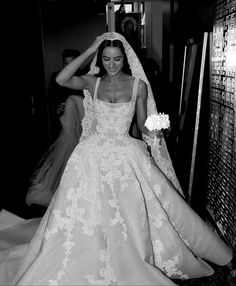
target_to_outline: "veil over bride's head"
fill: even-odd
[[[102,58],[103,50],[108,47],[112,47],[117,48],[120,50],[123,55],[123,64],[122,71],[127,74],[131,75],[132,74],[131,71],[127,56],[125,51],[123,43],[118,39],[111,40],[109,39],[104,39],[98,48],[97,50],[97,54],[96,67],[98,67],[99,71],[99,73],[97,74],[99,77],[103,76],[106,72],[106,71],[103,65]]]
[[[140,61],[138,57],[133,49],[127,41],[124,36],[116,32],[107,32],[100,36],[102,41],[100,45],[101,46],[103,47],[107,40],[110,41],[115,41],[117,40],[121,42],[123,46],[122,52],[126,52],[125,53],[129,66],[132,76],[137,77],[141,79],[147,84],[148,92],[147,113],[148,115],[152,114],[157,113],[156,103],[155,102],[150,84],[146,76]],[[97,66],[98,55],[102,49],[98,48],[97,52],[92,62],[91,62],[89,74],[93,75],[97,75],[100,71]]]

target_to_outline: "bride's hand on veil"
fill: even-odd
[[[113,40],[117,38],[117,34],[114,32],[109,32],[105,33],[96,37],[94,41],[91,45],[89,49],[94,53],[98,48],[102,42],[106,39]]]
[[[104,40],[105,39],[104,35],[99,35],[101,36],[97,36],[89,48],[93,54],[94,53],[95,53],[100,45]]]

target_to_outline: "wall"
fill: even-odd
[[[209,102],[209,119],[208,149],[207,192],[207,208],[212,217],[223,235],[228,241],[235,253],[236,253],[236,181],[236,19],[235,12],[236,8],[235,1],[220,0],[216,2],[215,16],[212,35],[210,84],[211,92]]]
[[[162,1],[158,2],[151,2],[147,1],[146,3],[145,1],[146,21],[146,30],[147,52],[147,56],[153,58],[159,66],[160,70],[162,70],[162,47],[163,41],[162,43],[163,33],[163,8]]]
[[[82,53],[92,42],[96,36],[106,32],[106,25],[105,6],[104,6],[104,11],[98,11],[95,5],[90,1],[61,1],[63,2],[57,1],[51,2],[42,3],[41,8],[42,27],[45,64],[45,69],[46,85],[48,86],[51,73],[60,69],[61,67],[61,53],[64,49],[73,48],[80,50]]]
[[[30,182],[30,178],[36,165],[47,147],[49,142],[48,138],[47,117],[45,101],[44,65],[43,58],[38,5],[38,1],[26,0],[25,1],[11,2],[9,9],[4,12],[10,12],[5,23],[1,39],[2,47],[4,48],[1,67],[4,72],[2,81],[4,85],[4,91],[2,94],[2,114],[3,116],[2,127],[4,127],[2,144],[4,152],[2,163],[3,166],[2,183],[6,188],[3,192],[0,202],[0,209],[4,208],[25,218],[29,211],[25,203],[25,198]]]

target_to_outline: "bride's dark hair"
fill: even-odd
[[[102,60],[102,56],[103,50],[107,47],[116,47],[120,49],[124,57],[124,65],[122,69],[123,72],[127,74],[131,75],[131,71],[130,68],[126,54],[123,44],[120,40],[104,40],[100,45],[98,49],[97,57],[97,61],[96,66],[99,67],[100,71],[98,75],[99,77],[104,75],[106,72],[105,68],[103,67]]]

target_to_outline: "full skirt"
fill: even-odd
[[[69,160],[59,186],[43,218],[26,221],[17,220],[11,225],[13,229],[23,225],[28,231],[28,236],[11,243],[9,237],[17,237],[20,233],[14,236],[12,231],[8,232],[9,226],[2,227],[0,234],[5,232],[5,236],[1,235],[2,247],[0,254],[0,285],[176,285],[171,279],[183,279],[194,278],[211,275],[213,270],[206,261],[221,265],[227,264],[232,258],[231,251],[225,244],[188,205],[169,180],[161,171],[150,156],[144,142],[128,137],[126,144],[114,145],[112,140],[100,143],[96,136],[92,136],[76,146]]]

